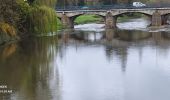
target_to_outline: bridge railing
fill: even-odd
[[[119,9],[136,9],[151,8],[165,8],[170,7],[170,4],[166,3],[168,4],[162,4],[158,3],[160,4],[146,4],[146,6],[140,7],[136,7],[131,4],[121,4],[107,5],[102,5],[88,6],[68,6],[58,7],[57,5],[56,10],[59,11],[66,11],[81,10],[104,10]]]

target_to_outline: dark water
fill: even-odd
[[[87,32],[81,31],[65,30],[61,35],[53,37],[34,38],[30,38],[21,42],[10,44],[0,48],[0,85],[8,85],[8,89],[13,89],[13,94],[0,94],[0,100],[169,100],[170,96],[170,33],[165,32],[153,33],[134,31],[107,30],[102,32]]]

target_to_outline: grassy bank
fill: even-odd
[[[92,15],[81,15],[83,16],[79,16],[77,19],[76,17],[75,24],[81,24],[94,23],[98,23],[102,21],[102,18],[100,16]]]

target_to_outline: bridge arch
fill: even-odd
[[[95,14],[94,12],[94,14],[90,13],[82,13],[84,14],[79,14],[75,16],[71,17],[73,23],[76,24],[76,20],[81,17],[85,15],[88,17],[95,16],[93,17],[97,17],[102,19],[103,21],[105,17],[99,14]],[[87,15],[91,15],[91,16],[87,16]],[[97,19],[98,18],[96,18],[96,19]]]
[[[101,18],[101,20],[103,20],[104,22],[105,16],[102,15],[97,13],[80,13],[78,14],[77,14],[70,16],[66,14],[64,14],[60,17],[59,18],[63,23],[64,26],[68,26],[65,28],[74,28],[75,22],[75,20],[79,17],[83,16],[84,15],[93,15],[97,17],[97,16]]]

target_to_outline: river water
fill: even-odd
[[[76,26],[76,30],[65,30],[58,33],[60,35],[52,37],[30,38],[24,40],[17,43],[13,43],[0,48],[0,85],[6,85],[8,89],[14,91],[11,93],[0,93],[0,100],[169,100],[170,96],[170,32],[146,32],[146,25],[136,28],[135,25],[136,22],[127,22],[123,24],[119,22],[118,27],[121,29],[115,30],[104,30],[103,25],[99,24],[89,24]],[[130,24],[133,24],[133,27],[138,30],[131,29],[127,30]],[[0,91],[3,90],[1,87]]]

